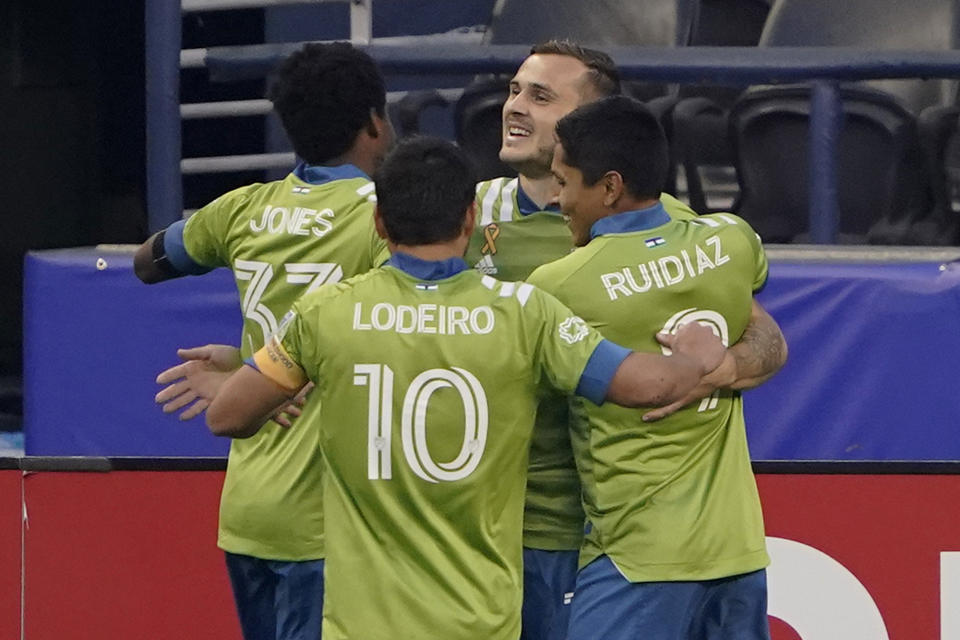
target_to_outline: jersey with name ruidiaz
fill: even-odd
[[[603,553],[609,556],[624,576],[632,582],[705,580],[754,571],[768,565],[760,503],[748,451],[740,392],[722,390],[660,421],[645,424],[642,411],[595,405],[572,398],[573,444],[581,477],[588,525],[579,563],[584,566]],[[662,352],[654,334],[674,331],[680,324],[695,321],[710,325],[727,345],[737,342],[750,319],[753,293],[764,285],[769,267],[759,238],[745,221],[731,214],[713,214],[686,221],[662,222],[654,228],[622,226],[639,230],[613,232],[598,236],[568,257],[537,269],[528,280],[558,296],[608,339],[637,351]],[[643,212],[631,212],[599,220],[597,225]]]
[[[241,352],[245,358],[253,354],[277,328],[278,321],[300,295],[327,283],[368,271],[390,257],[384,242],[377,236],[373,222],[373,183],[350,164],[330,169],[353,177],[312,184],[291,173],[282,181],[250,185],[225,194],[188,218],[184,231],[184,245],[192,259],[205,266],[226,266],[232,269],[240,295],[243,317]],[[282,427],[270,421],[252,438],[232,441],[221,499],[218,544],[225,551],[273,560],[298,561],[324,558],[322,495],[318,488],[323,467],[314,430]],[[308,397],[301,420],[308,421],[318,408],[315,399]]]
[[[529,548],[552,550],[579,550],[582,541],[584,516],[580,501],[580,489],[568,434],[569,419],[566,400],[550,390],[545,390],[537,412],[535,434],[531,449],[524,527],[524,545]],[[570,230],[558,211],[540,211],[524,215],[518,207],[518,179],[498,178],[477,184],[477,225],[466,254],[466,261],[479,271],[502,280],[525,280],[536,267],[569,254],[573,248]],[[692,209],[672,196],[663,193],[661,200],[669,214],[676,219],[688,219],[696,216]]]
[[[310,378],[321,401],[319,428],[326,469],[327,558],[323,640],[422,638],[453,640],[516,640],[519,634],[522,587],[522,517],[527,460],[537,388],[543,381],[572,393],[601,336],[552,297],[527,284],[503,283],[469,269],[438,280],[421,280],[389,265],[303,297],[293,306],[276,337],[253,358],[262,373],[289,390]],[[302,418],[295,427],[308,427]]]

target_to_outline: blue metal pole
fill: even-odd
[[[179,80],[181,40],[181,6],[179,0],[146,0],[145,9],[146,113],[147,193],[148,226],[151,233],[164,228],[182,217],[183,205],[180,167],[181,153],[181,121],[180,117]]]
[[[837,181],[837,145],[842,125],[842,106],[837,83],[827,81],[815,81],[812,88],[809,143],[809,225],[811,240],[814,244],[834,244],[838,241],[839,225],[839,209]]]

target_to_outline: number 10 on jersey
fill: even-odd
[[[428,369],[414,378],[404,393],[401,414],[401,444],[405,459],[411,470],[419,477],[431,483],[456,481],[467,477],[477,468],[485,449],[489,421],[487,401],[483,387],[475,376],[464,369],[454,367],[450,369]],[[388,480],[393,476],[391,459],[394,386],[394,371],[386,364],[356,364],[354,368],[354,386],[368,386],[368,478],[372,480]],[[451,387],[459,393],[464,409],[463,439],[458,455],[448,462],[437,462],[430,455],[427,440],[427,408],[434,392]]]

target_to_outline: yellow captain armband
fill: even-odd
[[[301,367],[294,362],[277,338],[273,337],[259,350],[253,356],[253,362],[260,373],[270,379],[292,395],[296,394],[308,380],[307,376]]]

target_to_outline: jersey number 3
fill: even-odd
[[[238,260],[234,263],[234,273],[237,280],[250,280],[242,300],[242,309],[244,316],[256,322],[262,328],[265,342],[277,329],[278,323],[274,314],[261,300],[274,276],[273,265],[262,261]],[[321,285],[340,281],[344,275],[341,267],[335,263],[290,263],[283,265],[286,273],[286,283],[296,285],[308,285],[306,292],[312,291]]]
[[[484,452],[488,429],[488,405],[483,387],[474,375],[463,369],[454,367],[450,369],[428,369],[414,378],[404,394],[401,415],[401,440],[404,457],[408,465],[417,476],[431,483],[450,482],[466,478],[476,469]],[[394,389],[394,374],[389,366],[381,364],[356,364],[354,368],[354,386],[368,386],[368,478],[374,480],[391,478],[392,425]],[[464,411],[464,438],[458,455],[450,462],[435,462],[428,451],[426,417],[431,395],[440,388],[453,388],[460,394]]]

